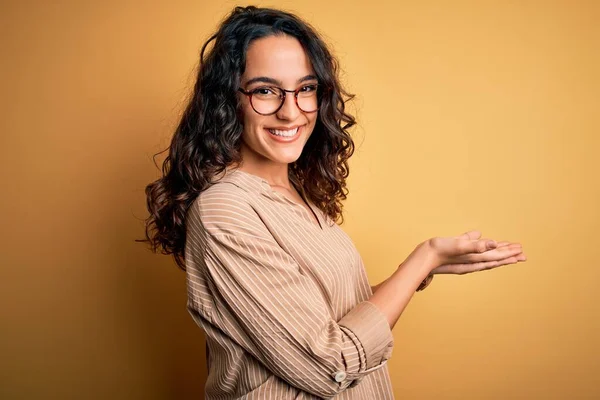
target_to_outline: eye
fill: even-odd
[[[269,97],[272,96],[279,96],[278,92],[275,88],[269,87],[260,87],[252,90],[252,94],[254,95],[261,96],[265,96]]]
[[[317,90],[317,84],[309,84],[311,85],[306,85],[301,88],[300,91],[301,92],[313,92]]]

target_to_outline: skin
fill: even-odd
[[[456,274],[461,275],[525,261],[526,257],[520,244],[481,238],[481,231],[471,231],[454,237],[438,237],[429,239],[418,245],[415,249],[387,280],[372,288],[374,293],[369,299],[383,314],[392,328],[411,299],[420,283],[430,274]],[[275,115],[263,116],[254,111],[247,96],[239,94],[242,107],[244,127],[241,146],[242,162],[238,167],[242,171],[261,177],[270,183],[271,187],[306,208],[313,217],[312,212],[290,182],[288,176],[288,165],[299,158],[306,143],[313,131],[318,113],[305,113],[297,107],[293,95],[288,94],[282,107]],[[249,47],[246,60],[246,68],[239,87],[249,90],[265,85],[264,81],[251,83],[258,77],[264,77],[277,81],[276,86],[293,91],[304,84],[315,83],[315,79],[305,79],[315,75],[309,59],[297,39],[280,35],[255,40]],[[268,132],[269,128],[286,129],[298,126],[302,128],[294,142],[283,143]]]
[[[375,292],[369,300],[385,315],[392,329],[411,299],[420,283],[427,275],[432,274],[444,273],[461,275],[526,261],[526,257],[520,243],[501,242],[481,238],[481,231],[471,231],[455,237],[438,237],[427,240],[420,244],[416,248],[388,279],[378,285]]]
[[[271,184],[272,188],[305,207],[318,224],[311,210],[290,182],[288,175],[288,165],[299,158],[305,145],[313,131],[317,120],[317,112],[307,113],[298,108],[292,93],[288,93],[281,109],[275,114],[267,116],[260,115],[254,111],[247,96],[239,94],[243,112],[244,130],[242,137],[241,153],[243,161],[239,169],[264,178]],[[279,35],[258,39],[251,43],[247,51],[245,71],[241,78],[241,87],[248,91],[265,85],[274,85],[261,81],[248,83],[258,78],[265,77],[277,81],[276,86],[289,90],[294,90],[308,84],[317,82],[311,63],[298,40],[288,36]],[[283,143],[273,136],[267,129],[280,129],[285,130],[296,126],[300,127],[297,139],[289,143]]]

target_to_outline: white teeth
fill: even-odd
[[[284,131],[280,130],[268,129],[272,134],[279,136],[287,137],[291,137],[295,135],[297,133],[298,129],[299,128],[295,128],[295,129]]]

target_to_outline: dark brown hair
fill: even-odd
[[[187,211],[198,195],[212,183],[214,176],[224,171],[226,167],[240,163],[240,148],[243,126],[238,114],[239,107],[237,93],[245,65],[246,53],[251,41],[271,35],[286,35],[296,38],[306,51],[319,82],[319,110],[315,127],[298,160],[290,165],[291,178],[300,185],[308,198],[334,221],[343,222],[342,202],[347,196],[346,179],[349,173],[348,160],[354,150],[354,143],[347,130],[355,124],[355,118],[345,110],[345,102],[354,98],[341,87],[338,76],[338,64],[323,41],[312,27],[291,13],[278,10],[250,6],[235,8],[203,46],[200,55],[200,64],[193,93],[174,134],[162,167],[162,177],[146,186],[148,217],[146,221],[146,238],[140,241],[149,243],[153,251],[173,255],[178,266],[185,270],[184,255]],[[206,50],[211,42],[215,42],[211,49]]]

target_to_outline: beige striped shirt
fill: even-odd
[[[236,169],[203,192],[190,208],[187,218],[186,262],[188,291],[188,308],[195,321],[206,332],[208,375],[205,391],[206,399],[315,399],[320,398],[382,400],[394,398],[386,362],[392,355],[393,337],[385,316],[368,300],[372,293],[361,257],[350,239],[343,230],[313,204],[308,202],[315,215],[311,216],[306,208],[273,190],[265,179]]]

